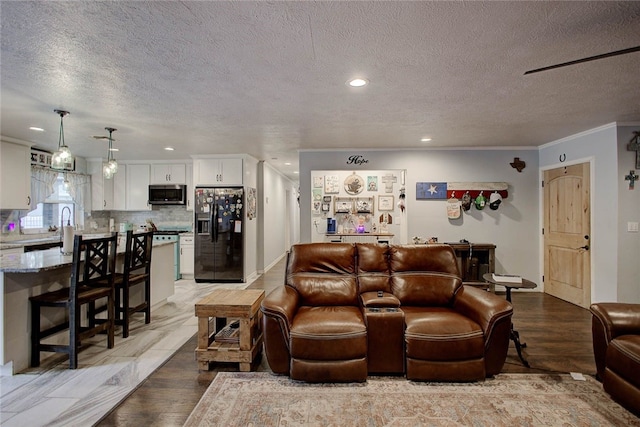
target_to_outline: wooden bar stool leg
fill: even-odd
[[[40,336],[40,305],[32,302],[31,307],[31,367],[38,367],[40,364],[40,353],[39,349],[40,341],[39,334]]]
[[[149,277],[146,281],[145,279],[145,286],[144,284],[145,290],[145,299],[146,305],[144,314],[145,316],[145,323],[148,324],[150,323],[151,317],[150,313],[151,309],[150,295],[151,291],[150,286],[150,279]]]
[[[69,308],[69,324],[70,328],[69,351],[69,369],[76,369],[78,364],[78,350],[80,342],[79,339],[80,328],[80,324],[79,307],[76,306],[76,304],[72,304]]]
[[[130,316],[129,303],[130,305],[129,296],[129,290],[128,283],[123,286],[122,295],[122,303],[121,307],[122,313],[122,318],[123,338],[127,338],[129,335],[129,328]]]

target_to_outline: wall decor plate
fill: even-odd
[[[365,186],[365,182],[362,177],[359,176],[354,173],[346,178],[344,182],[344,187],[346,192],[351,195],[356,195],[362,192]]]

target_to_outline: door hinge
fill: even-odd
[[[542,180],[541,183],[541,187],[545,188],[544,187],[544,183],[545,185],[544,180]]]
[[[542,235],[546,234],[545,233],[544,228],[542,228]]]
[[[543,284],[545,280],[545,276],[543,274],[542,279]]]

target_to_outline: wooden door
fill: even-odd
[[[546,293],[587,309],[591,302],[590,263],[590,167],[589,162],[545,171],[544,177],[544,289]]]

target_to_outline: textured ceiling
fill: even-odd
[[[368,2],[178,2],[100,1],[64,2],[0,2],[1,26],[1,136],[22,140],[52,151],[57,147],[59,119],[52,110],[58,107],[72,112],[65,120],[65,140],[73,152],[86,157],[106,157],[107,142],[93,139],[92,135],[106,135],[105,126],[114,127],[118,159],[186,159],[192,154],[223,154],[246,153],[268,162],[295,180],[298,149],[424,148],[421,137],[432,137],[429,147],[536,146],[611,122],[640,122],[640,52],[525,76],[527,70],[640,45],[640,2]],[[344,83],[357,75],[371,80],[369,85],[357,90]],[[44,133],[29,131],[30,125],[46,128]],[[167,144],[176,147],[172,153],[161,150]]]

